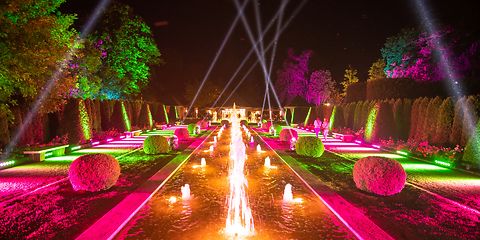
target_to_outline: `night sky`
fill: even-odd
[[[399,32],[404,27],[418,27],[419,23],[412,0],[388,1],[368,1],[310,0],[280,37],[272,79],[276,78],[275,72],[281,66],[289,47],[299,52],[310,48],[315,52],[310,64],[310,69],[329,69],[338,83],[342,80],[344,70],[349,64],[358,69],[360,79],[365,81],[370,64],[380,57],[380,49],[387,38]],[[144,90],[144,95],[147,99],[156,100],[174,99],[180,103],[185,103],[183,96],[186,81],[202,80],[236,13],[236,9],[232,0],[121,0],[133,8],[136,14],[141,16],[151,27],[161,53],[166,64],[154,68],[150,86]],[[240,21],[208,80],[214,82],[223,88],[251,46]],[[472,31],[480,21],[480,17],[474,10],[474,1],[455,1],[453,6],[452,1],[430,1],[430,9],[438,22]],[[237,97],[244,97],[240,101],[252,105],[261,105],[264,91],[264,79],[258,67],[239,89]],[[96,1],[77,1],[69,0],[62,8],[62,12],[77,13],[79,18],[77,25],[81,25],[95,5]],[[260,0],[263,26],[268,22],[280,4],[280,0]],[[253,30],[256,31],[253,13],[253,4],[247,6],[247,17]],[[301,0],[290,0],[285,14],[287,18]],[[238,76],[231,88],[239,81]]]

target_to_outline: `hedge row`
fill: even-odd
[[[435,145],[444,146],[453,146],[457,144],[465,146],[472,134],[467,129],[467,118],[464,113],[465,107],[470,108],[473,113],[472,120],[476,123],[478,119],[478,114],[480,111],[480,96],[470,96],[459,99],[454,104],[451,98],[440,99],[440,97],[430,98],[424,97],[418,98],[413,101],[409,99],[396,99],[376,101],[360,101],[346,104],[335,107],[335,111],[333,128],[337,129],[346,127],[355,131],[364,129],[366,139],[372,142],[389,138],[405,140],[426,141]]]
[[[154,122],[161,123],[166,123],[166,118],[163,104],[155,103],[149,103],[141,101],[88,100],[74,99],[69,99],[61,111],[45,114],[37,114],[32,120],[31,124],[28,125],[24,135],[20,139],[18,146],[32,146],[44,144],[51,142],[67,142],[71,144],[76,144],[85,142],[94,136],[94,134],[112,130],[121,132],[133,129],[148,129],[152,127]],[[3,148],[9,141],[17,127],[21,125],[26,115],[25,109],[11,109],[15,117],[11,122],[0,114],[0,148]],[[175,121],[175,108],[166,106],[167,112],[170,122]]]
[[[382,79],[377,79],[364,82],[360,82],[350,85],[347,89],[346,97],[345,101],[348,103],[353,102],[369,100],[378,100],[389,99],[408,98],[412,99],[414,98],[423,97],[448,96],[448,93],[444,87],[443,83],[439,82],[418,82],[410,79],[402,78],[384,78]]]

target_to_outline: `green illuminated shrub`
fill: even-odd
[[[300,137],[297,141],[295,146],[296,148],[296,153],[303,156],[315,157],[319,157],[323,155],[324,150],[324,146],[321,140],[320,139],[313,136],[306,136],[304,137]]]
[[[423,138],[429,141],[429,142],[433,142],[432,141],[436,132],[436,126],[438,118],[438,112],[442,103],[442,100],[438,97],[434,97],[436,98],[431,99],[428,105],[427,110],[425,121],[424,131]]]
[[[188,129],[184,128],[178,128],[176,129],[175,130],[174,135],[180,140],[184,140],[188,139],[190,135],[189,136],[189,132]]]
[[[114,105],[113,110],[111,117],[111,128],[113,128],[119,131],[119,132],[123,132],[127,130],[127,128],[124,119],[122,107],[122,102],[118,101],[116,101]]]
[[[279,124],[274,124],[274,128],[277,136],[280,134],[284,127],[286,127],[286,126]]]
[[[451,132],[450,133],[449,140],[451,144],[460,144],[462,136],[463,120],[464,116],[462,107],[465,103],[466,99],[467,98],[463,97],[459,99],[458,99],[456,103],[455,102],[454,112],[454,116],[452,124]]]
[[[476,96],[469,96],[466,101],[467,107],[471,111],[470,115],[474,125],[477,121],[478,119],[477,113],[480,112],[480,109],[478,109],[479,102],[480,102]],[[463,117],[462,124],[463,125],[462,130],[462,136],[459,144],[462,146],[465,146],[471,137],[472,135],[472,130],[468,128],[469,124],[468,121],[469,121],[468,117],[464,115]]]
[[[344,106],[337,106],[336,105],[335,110],[336,108],[335,113],[333,117],[333,120],[332,129],[339,129],[343,127],[345,127]]]
[[[353,129],[356,130],[360,129],[362,126],[362,118],[363,102],[357,102],[355,105],[354,115],[353,120]]]
[[[476,167],[476,168],[480,168],[480,122],[479,122],[476,127],[475,134],[472,134],[472,136],[469,140],[465,148],[464,154],[462,159],[463,161],[472,165]]]
[[[381,157],[374,157],[366,157],[359,160],[355,163],[353,170],[353,179],[357,187],[361,190],[383,196],[390,196],[399,193],[404,188],[407,176],[401,164],[396,161],[395,160]]]
[[[378,104],[379,108],[378,109],[377,118],[376,118],[374,130],[373,137],[374,140],[385,139],[389,139],[390,137],[395,138],[395,125],[392,107],[391,103],[386,101],[383,101]]]
[[[280,141],[283,141],[290,142],[292,138],[298,139],[298,135],[297,131],[290,128],[285,128],[280,131],[279,137]]]
[[[436,127],[435,132],[433,136],[432,143],[436,144],[441,146],[447,144],[449,139],[449,134],[451,130],[452,125],[454,116],[454,108],[453,103],[451,98],[449,97],[443,101],[439,109],[438,114],[437,121],[435,125]]]
[[[187,125],[188,132],[191,136],[192,135],[195,133],[195,130],[197,126],[197,124],[193,123]]]
[[[149,116],[149,109],[146,103],[142,104],[141,103],[141,107],[138,119],[138,123],[137,126],[142,129],[150,129]]]
[[[425,141],[426,139],[425,133],[427,121],[426,119],[430,116],[426,115],[428,114],[428,105],[430,101],[430,99],[425,97],[421,99],[419,105],[418,104],[417,122],[415,128],[414,139],[418,141]]]
[[[75,191],[85,191],[94,192],[108,189],[115,185],[120,174],[120,166],[117,160],[113,156],[106,154],[91,154],[87,155],[84,155],[74,160],[70,166],[68,174],[72,186]]]
[[[409,139],[415,139],[416,131],[418,125],[419,109],[421,98],[416,98],[418,99],[415,99],[412,105],[410,121],[411,126],[410,128],[409,135]]]
[[[399,134],[399,138],[403,140],[407,140],[408,139],[410,130],[412,125],[411,124],[412,103],[412,100],[410,99],[403,99],[403,116],[404,122],[401,126],[401,130],[402,129],[400,136]]]
[[[80,99],[70,99],[65,107],[63,121],[65,127],[64,132],[68,134],[68,142],[71,144],[78,144],[82,143],[91,138],[91,129],[90,118],[84,101]]]
[[[143,149],[144,147],[144,152],[147,154],[155,154],[168,153],[171,149],[171,148],[168,141],[164,136],[156,135],[151,135],[153,136],[149,136],[145,139]]]

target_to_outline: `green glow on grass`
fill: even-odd
[[[81,149],[81,146],[74,146],[70,148],[71,151],[75,151],[76,150]]]
[[[147,104],[147,112],[149,124],[149,129],[152,129],[153,127],[153,119],[149,104]]]
[[[385,153],[343,153],[340,155],[344,155],[348,157],[355,158],[362,158],[370,156],[382,157],[394,159],[406,159],[406,157],[397,154]]]
[[[368,143],[369,142],[371,141],[373,136],[372,136],[375,125],[378,110],[377,106],[374,106],[370,111],[369,115],[368,116],[365,128],[365,139]]]
[[[311,112],[311,109],[313,108],[310,107],[307,114],[306,118],[304,122],[304,126],[306,126],[308,122]]]
[[[405,171],[416,171],[420,172],[427,171],[443,171],[448,170],[448,169],[431,164],[425,163],[401,163]]]
[[[79,105],[80,123],[80,127],[81,125],[83,135],[85,140],[91,139],[91,128],[89,116],[86,108],[84,100],[79,100]]]
[[[131,126],[127,111],[126,112],[126,108],[124,102],[121,102],[122,114],[125,126],[125,128],[127,131],[131,131]]]
[[[408,156],[408,153],[404,151],[398,150],[397,149],[396,153],[404,156]]]
[[[293,125],[294,116],[295,108],[292,108],[291,113],[292,111],[291,116],[290,126],[292,123]]]
[[[73,161],[79,157],[81,156],[79,155],[70,155],[68,156],[64,156],[52,157],[45,160],[45,162],[51,162],[49,161],[55,162],[60,161],[58,162],[65,161]]]
[[[332,111],[332,113],[330,117],[329,124],[329,128],[330,132],[332,130],[335,118],[336,110],[337,112],[337,108],[335,105]]]
[[[434,160],[435,163],[446,167],[451,167],[451,163],[446,162],[444,161],[438,160]]]
[[[163,108],[166,121],[167,125],[169,122],[168,114],[166,108],[166,107],[167,106],[163,105]]]

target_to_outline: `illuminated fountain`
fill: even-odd
[[[264,166],[268,168],[272,167],[271,166],[271,161],[269,157],[266,157],[265,160]]]
[[[254,139],[252,135],[250,138],[250,143],[254,144],[252,143],[254,143]]]
[[[206,159],[205,158],[201,158],[201,167],[205,167],[206,165]]]
[[[249,206],[246,190],[248,184],[244,172],[246,157],[246,148],[242,136],[240,125],[235,113],[235,105],[233,106],[234,114],[232,114],[231,123],[232,123],[231,130],[231,140],[229,158],[230,156],[229,167],[229,185],[230,191],[228,199],[228,210],[225,228],[225,233],[230,236],[249,236],[255,234],[253,218],[251,210]]]
[[[284,191],[283,200],[283,202],[287,204],[294,203],[302,203],[303,201],[303,199],[301,198],[295,198],[293,197],[292,186],[291,184],[286,184]]]
[[[293,200],[292,185],[290,184],[286,184],[284,191],[283,200],[286,204],[287,203],[293,202],[294,198]]]
[[[261,146],[260,145],[259,143],[256,148],[257,152],[261,152],[262,150]]]
[[[184,201],[189,201],[191,197],[190,193],[190,189],[189,184],[185,184],[185,185],[181,187],[182,199]]]

